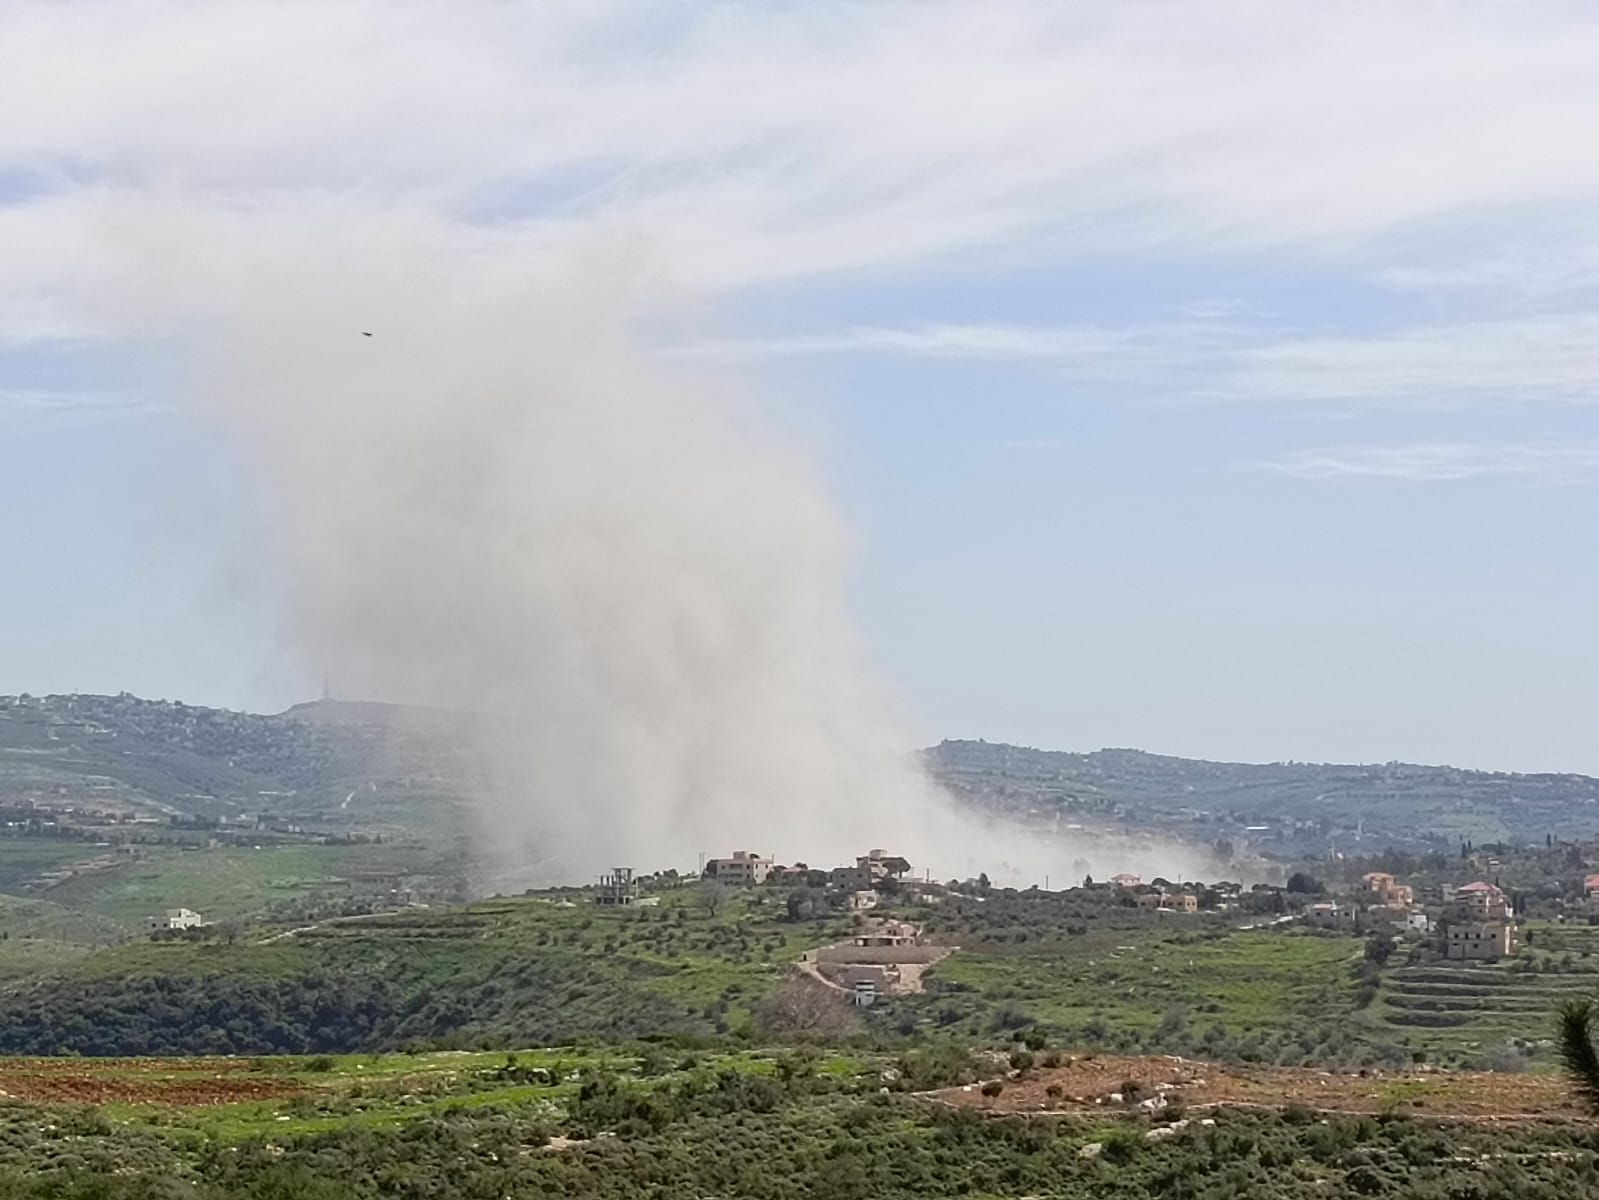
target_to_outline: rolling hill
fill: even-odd
[[[326,828],[410,832],[448,827],[479,777],[476,753],[483,716],[371,703],[317,701],[265,716],[122,695],[0,697],[0,806],[32,802],[214,821],[264,814]],[[1224,842],[1280,857],[1396,846],[1452,852],[1461,840],[1528,842],[1599,834],[1599,779],[1573,774],[1515,774],[1402,763],[1380,765],[1212,762],[1116,748],[1080,754],[969,740],[948,740],[922,753],[928,772],[963,802],[987,811],[1056,824],[1150,829],[1208,844]]]

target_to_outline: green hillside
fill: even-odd
[[[405,830],[430,829],[451,823],[456,805],[475,781],[476,718],[397,706],[326,701],[297,706],[278,715],[259,715],[123,696],[0,697],[0,805],[33,802],[110,810],[164,819],[175,816],[215,822],[267,814],[346,828]]]
[[[1283,856],[1326,853],[1330,845],[1347,853],[1394,847],[1453,851],[1460,842],[1543,842],[1545,836],[1580,838],[1599,834],[1599,779],[1569,774],[1514,774],[1402,763],[1348,765],[1287,762],[1256,764],[1203,761],[1122,749],[1069,753],[977,741],[946,741],[925,753],[930,772],[973,806],[1014,814],[1162,829],[1195,840],[1246,843]]]
[[[37,803],[115,810],[164,821],[247,822],[259,816],[333,832],[434,835],[459,828],[461,808],[483,782],[478,752],[492,717],[369,703],[318,701],[274,715],[247,714],[127,696],[0,697],[0,806]],[[1132,827],[1284,858],[1333,849],[1351,854],[1391,846],[1452,851],[1461,842],[1542,842],[1546,834],[1579,838],[1599,833],[1599,781],[1581,775],[1500,773],[1411,764],[1225,763],[1114,749],[1078,754],[958,739],[923,752],[928,771],[967,805],[1031,821],[1109,829]]]
[[[47,976],[0,991],[0,1054],[73,1052],[94,1055],[348,1051],[401,1047],[542,1044],[582,1037],[625,1038],[653,1035],[714,1038],[747,1033],[752,1008],[804,949],[843,933],[841,924],[783,922],[780,896],[738,901],[712,916],[687,892],[665,895],[660,906],[611,911],[549,898],[496,900],[447,910],[412,910],[322,923],[299,931],[252,929],[235,937],[130,943],[79,958]]]

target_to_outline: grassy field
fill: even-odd
[[[175,845],[143,844],[124,857],[110,844],[31,837],[0,839],[0,929],[42,937],[16,926],[16,911],[4,907],[5,901],[46,903],[54,912],[78,914],[78,926],[65,921],[51,938],[62,944],[64,958],[115,937],[143,936],[148,915],[176,906],[195,909],[212,922],[293,920],[297,914],[339,903],[382,897],[397,888],[421,884],[432,892],[452,886],[444,873],[457,869],[445,854],[414,841],[353,844],[271,844],[183,849]],[[44,876],[71,868],[77,872],[56,880]],[[0,974],[4,974],[4,954],[0,952]]]
[[[1354,979],[1349,969],[1359,954],[1359,944],[1349,939],[1318,938],[1273,929],[1188,935],[1154,929],[1089,934],[1072,940],[1066,953],[1054,945],[1037,953],[959,952],[936,968],[923,1008],[931,1009],[936,1023],[977,1037],[998,1027],[1022,1028],[1035,1023],[1084,1042],[1116,1045],[1128,1037],[1140,1039],[1163,1026],[1222,1028],[1229,1036],[1322,1026],[1347,1021],[1353,1011]]]
[[[0,893],[16,894],[45,872],[68,866],[75,862],[84,861],[106,851],[89,843],[76,840],[58,840],[39,837],[0,837]]]
[[[114,922],[67,908],[47,901],[0,895],[0,980],[36,975],[85,956],[123,938],[123,929]]]
[[[67,1064],[81,1095],[95,1097],[106,1116],[134,1125],[188,1132],[228,1144],[252,1137],[296,1136],[333,1129],[393,1127],[417,1118],[498,1106],[534,1107],[554,1114],[577,1095],[584,1080],[601,1073],[635,1081],[644,1089],[669,1088],[693,1076],[725,1072],[771,1078],[797,1057],[788,1049],[638,1055],[625,1050],[563,1047],[484,1052],[443,1052],[413,1055],[283,1057],[242,1060],[179,1059]],[[52,1101],[72,1089],[51,1086],[52,1067],[26,1061],[0,1065],[0,1085],[13,1093]],[[806,1056],[804,1068],[846,1084],[879,1074],[887,1058],[841,1053]]]
[[[131,930],[141,930],[145,916],[168,907],[188,907],[202,912],[211,921],[261,914],[277,902],[349,897],[379,887],[383,874],[392,875],[395,880],[426,865],[417,847],[386,845],[270,845],[259,848],[229,846],[190,851],[166,847],[150,847],[138,861],[103,872],[83,875],[48,890],[53,901],[115,920]]]

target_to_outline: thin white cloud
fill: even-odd
[[[1229,392],[1241,398],[1305,402],[1328,401],[1420,405],[1450,405],[1464,403],[1552,403],[1577,406],[1599,403],[1599,312],[1578,312],[1496,321],[1473,321],[1421,327],[1378,336],[1293,339],[1240,351],[1226,385]]]
[[[165,407],[154,404],[143,394],[108,391],[71,391],[40,389],[0,389],[0,428],[18,430],[86,424],[133,415],[150,415],[171,411]]]
[[[1086,327],[1034,327],[998,324],[947,324],[915,328],[855,327],[833,333],[772,338],[704,341],[673,348],[670,352],[685,357],[740,358],[882,354],[899,356],[1004,361],[1100,358],[1123,349],[1135,335],[1130,332]]]
[[[1503,320],[1473,320],[1420,326],[1367,336],[1303,337],[1237,322],[1203,319],[1121,326],[1028,326],[997,324],[952,324],[902,328],[857,327],[835,333],[693,343],[673,351],[683,355],[734,358],[866,354],[1032,364],[1067,379],[1116,381],[1145,397],[1297,405],[1333,403],[1360,406],[1452,407],[1488,404],[1593,405],[1599,400],[1599,311],[1579,311]]]
[[[1495,478],[1542,484],[1567,484],[1587,482],[1599,477],[1599,444],[1487,446],[1467,443],[1425,443],[1405,446],[1341,447],[1301,452],[1261,466],[1270,471],[1301,479],[1320,480],[1369,479],[1429,483]]]
[[[693,358],[740,359],[864,355],[1022,365],[1079,384],[1105,385],[1113,390],[1173,396],[1197,394],[1223,365],[1225,354],[1250,332],[1212,317],[1207,313],[1187,320],[1120,326],[1082,324],[1054,326],[997,323],[941,324],[910,327],[854,327],[832,333],[693,342],[665,350],[670,355]]]
[[[17,2],[0,7],[0,44],[14,48],[0,77],[0,110],[29,116],[0,124],[0,166],[27,173],[39,237],[0,241],[11,289],[67,285],[92,294],[75,256],[56,253],[91,192],[113,209],[128,194],[172,192],[237,215],[242,240],[262,199],[352,197],[370,210],[426,211],[470,241],[472,226],[492,225],[515,259],[598,229],[646,238],[674,278],[718,290],[828,273],[892,271],[931,263],[1064,261],[1119,251],[1205,255],[1248,248],[1364,256],[1380,271],[1383,244],[1429,231],[1447,252],[1511,237],[1548,210],[1579,211],[1599,200],[1599,158],[1571,150],[1599,140],[1599,11],[1561,3],[1508,16],[1491,7],[1343,6],[1258,0],[1166,6],[1042,3],[759,4],[459,6],[341,0],[314,5]]]

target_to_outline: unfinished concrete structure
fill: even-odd
[[[1473,922],[1456,921],[1449,924],[1445,939],[1445,950],[1447,959],[1490,961],[1515,956],[1520,950],[1519,929],[1513,922],[1503,921]]]
[[[619,866],[613,868],[611,873],[599,877],[597,889],[593,899],[596,904],[606,906],[625,906],[634,904],[638,898],[638,886],[631,867]]]

